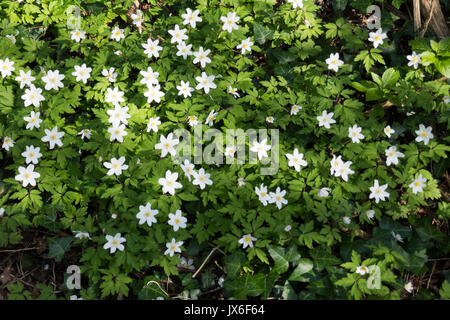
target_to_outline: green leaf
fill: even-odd
[[[337,257],[330,253],[325,249],[321,248],[323,247],[319,247],[312,250],[310,251],[310,255],[319,271],[326,267],[336,265],[340,263],[340,261]]]
[[[155,284],[154,283],[150,283],[150,284],[141,290],[140,290],[138,294],[138,298],[141,300],[153,300],[159,297],[166,297],[165,293]]]
[[[345,10],[345,9],[347,5],[348,0],[332,0],[332,3],[334,11],[341,11]]]
[[[234,278],[239,274],[241,266],[247,261],[245,254],[239,251],[225,257],[224,262],[225,262],[225,266],[228,277],[233,278]]]
[[[433,52],[428,51],[421,53],[421,61],[424,66],[427,66],[434,63],[438,60],[436,56]]]
[[[259,24],[260,23],[255,22],[253,25],[253,28],[255,41],[262,45],[263,44],[267,41],[265,40],[269,40],[273,39],[274,32],[270,29]]]
[[[445,281],[444,281],[441,288],[439,292],[442,299],[449,300],[450,300],[450,284],[447,280]]]
[[[439,52],[450,53],[450,37],[448,37],[443,39],[439,42],[438,47]]]
[[[381,79],[376,73],[372,72],[371,74],[373,81],[381,87],[383,86],[383,83]]]
[[[297,300],[298,298],[298,297],[294,290],[288,281],[286,281],[282,292],[282,298],[285,300]]]
[[[300,259],[298,266],[296,267],[290,276],[288,280],[291,281],[299,281],[306,282],[310,281],[306,278],[302,276],[309,272],[313,269],[313,263],[310,259],[302,258],[304,259]]]
[[[367,90],[367,88],[363,86],[363,85],[357,82],[352,82],[352,86],[357,90],[361,92],[366,92]]]
[[[190,193],[182,192],[184,193],[177,194],[177,195],[181,200],[188,201],[195,201],[200,199],[196,196]]]
[[[428,260],[428,256],[425,254],[426,250],[427,249],[423,249],[420,251],[416,251],[413,253],[408,255],[405,265],[405,267],[407,270],[412,272],[416,274],[420,274],[420,271],[421,273],[423,267]]]
[[[376,88],[368,88],[366,92],[366,101],[373,101],[381,99],[383,97],[383,93],[380,89]]]
[[[69,237],[65,237],[61,238],[53,237],[55,238],[49,238],[49,257],[55,257],[57,262],[61,261],[61,260],[65,253],[69,250],[71,242],[73,241],[73,238]]]
[[[450,78],[450,59],[442,59],[435,62],[436,69],[443,75],[448,78]]]
[[[400,77],[400,73],[396,70],[392,68],[389,68],[383,73],[382,78],[383,87],[387,89],[388,89],[394,86]]]
[[[281,247],[270,245],[267,246],[270,256],[274,259],[275,263],[274,271],[280,274],[281,274],[287,271],[289,267],[289,262],[286,257],[285,249]]]
[[[255,248],[255,252],[257,256],[261,261],[262,262],[266,264],[269,264],[269,261],[265,252],[262,250],[258,248]]]

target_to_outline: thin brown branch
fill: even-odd
[[[14,249],[4,250],[0,250],[0,253],[13,253],[27,251],[37,250],[41,248],[37,247],[32,247],[34,248],[30,248]]]
[[[431,279],[433,275],[437,262],[436,260],[433,264],[432,270],[427,283],[427,287],[426,288],[428,289],[430,285],[431,281]]]
[[[202,264],[199,268],[193,275],[192,277],[195,278],[197,275],[202,269],[206,263],[213,253],[215,251],[219,249],[218,247],[214,247],[205,259]]]
[[[423,26],[422,30],[419,32],[418,37],[420,38],[424,37],[425,34],[427,30],[433,16],[435,9],[436,4],[439,1],[435,0],[433,2],[432,0],[431,8],[429,12],[429,15]]]

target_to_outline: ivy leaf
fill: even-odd
[[[298,266],[296,267],[290,276],[288,280],[291,281],[296,281],[307,282],[310,280],[307,278],[303,277],[303,275],[309,272],[313,269],[313,263],[310,259],[302,258],[304,259],[300,259]]]
[[[280,274],[281,274],[287,271],[289,267],[289,263],[286,257],[285,249],[281,247],[270,245],[267,246],[270,256],[274,259],[275,263],[274,271]]]
[[[261,25],[260,23],[255,22],[253,26],[254,34],[255,41],[262,45],[263,44],[267,41],[265,40],[269,40],[273,39],[274,32],[270,29]]]
[[[416,274],[420,274],[424,265],[428,260],[428,256],[425,254],[426,250],[427,249],[424,249],[420,251],[416,251],[413,253],[408,255],[405,265],[406,270],[410,271]]]
[[[316,265],[316,267],[319,271],[323,269],[325,267],[327,267],[339,264],[340,260],[336,257],[324,249],[320,247],[310,251],[310,255]]]
[[[290,283],[287,281],[286,280],[282,293],[282,298],[285,300],[297,300],[298,298],[298,297]]]
[[[345,10],[345,9],[347,5],[348,0],[332,0],[332,3],[334,11],[341,11]]]
[[[53,237],[55,238],[49,238],[49,257],[55,257],[57,262],[61,261],[61,260],[65,253],[69,250],[71,242],[73,241],[73,238],[69,237],[65,237],[61,238]]]
[[[233,278],[235,278],[239,273],[241,267],[247,260],[245,254],[239,251],[237,252],[236,252],[231,255],[225,257],[225,266],[228,277]]]

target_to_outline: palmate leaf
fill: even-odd
[[[12,109],[14,102],[14,95],[12,91],[12,87],[11,86],[5,87],[4,86],[0,86],[0,114],[9,114],[12,110]]]
[[[110,295],[122,293],[125,296],[127,296],[129,291],[128,285],[132,280],[131,278],[123,274],[120,274],[116,276],[112,274],[108,274],[102,277],[103,281],[100,286],[102,290],[101,296],[103,298]]]

